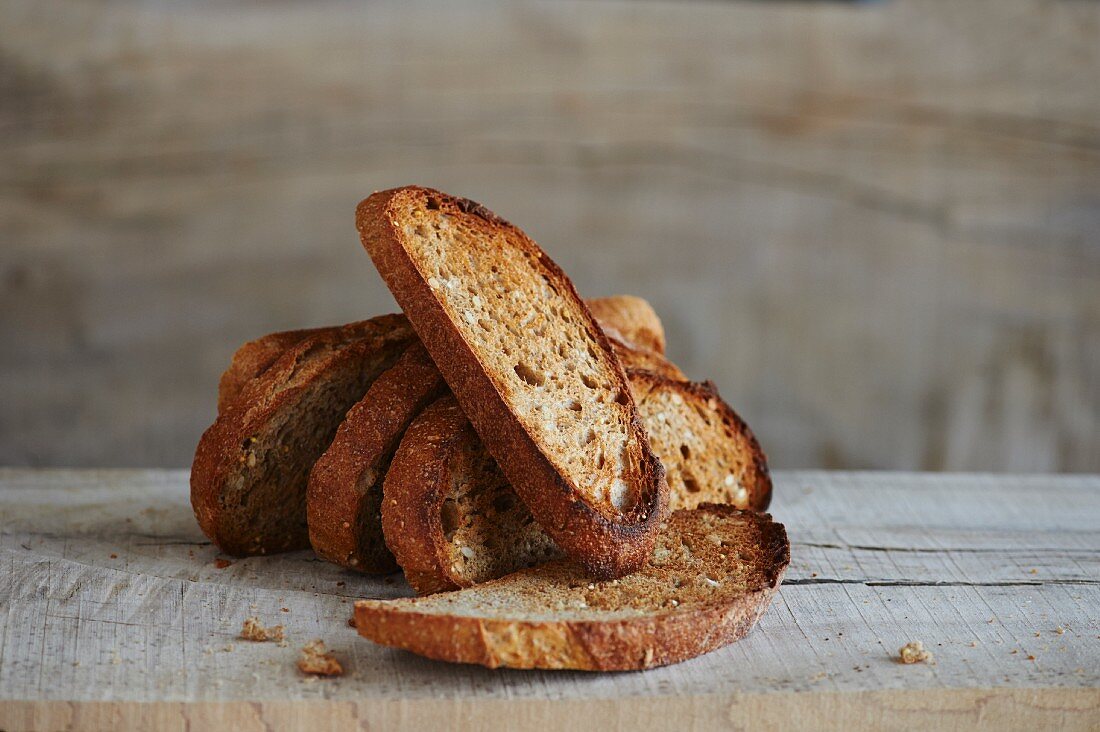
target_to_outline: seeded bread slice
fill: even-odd
[[[361,400],[349,410],[332,443],[311,470],[307,492],[307,511],[310,543],[320,557],[357,571],[368,573],[395,572],[398,568],[384,541],[381,523],[382,482],[393,454],[409,424],[423,408],[446,390],[446,385],[424,347],[418,342],[410,346],[395,363],[374,382]]]
[[[385,478],[382,523],[386,541],[415,591],[420,595],[479,584],[559,555],[559,549],[517,497],[453,399],[443,398],[428,407],[407,431]],[[738,507],[764,510],[771,499],[771,482],[763,452],[750,430],[717,393],[712,384],[696,384],[665,378],[648,371],[629,370],[631,385],[653,447],[669,472],[670,503],[677,508],[692,508],[702,503],[729,503]]]
[[[382,316],[356,326],[361,335],[350,339],[342,329],[326,330],[308,337],[290,348],[248,385],[203,435],[197,448],[191,474],[191,501],[201,529],[223,550],[234,555],[263,554],[309,547],[305,507],[306,484],[310,468],[328,446],[348,409],[362,397],[376,377],[393,363],[415,336],[401,316]]]
[[[359,205],[356,219],[362,242],[486,446],[546,533],[597,577],[621,576],[643,565],[668,507],[664,468],[651,450],[623,372],[608,340],[564,273],[523,232],[476,203],[427,189],[411,187],[376,193]]]
[[[355,616],[358,632],[372,641],[440,660],[496,667],[613,671],[643,669],[675,663],[715,650],[746,635],[769,604],[790,561],[789,543],[784,527],[765,514],[706,504],[696,509],[673,512],[647,564],[638,572],[613,581],[592,581],[582,566],[564,559],[520,571],[476,587],[419,598],[357,601]]]

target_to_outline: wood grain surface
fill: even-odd
[[[117,729],[122,722],[168,729],[265,729],[430,728],[445,722],[458,728],[542,729],[588,721],[607,729],[791,728],[840,729],[1096,729],[1100,721],[1100,476],[1073,477],[789,472],[778,473],[773,514],[786,524],[792,540],[792,565],[778,597],[749,638],[699,659],[642,673],[604,674],[498,671],[439,663],[371,644],[346,625],[354,598],[399,596],[410,592],[399,575],[381,580],[352,575],[305,552],[236,561],[219,569],[217,553],[198,531],[187,503],[187,474],[179,471],[37,471],[0,469],[0,728],[7,730],[79,728]],[[295,669],[298,648],[312,638],[324,638],[347,670],[342,678],[311,681]],[[237,637],[245,617],[286,626],[288,644],[250,643]],[[896,659],[899,647],[917,639],[933,652],[936,664],[901,665]]]
[[[419,182],[480,200],[529,231],[590,296],[629,291],[651,299],[668,326],[671,356],[695,378],[712,378],[755,429],[777,466],[1029,471],[1100,470],[1100,3],[1041,0],[849,3],[657,2],[431,3],[195,3],[5,0],[0,12],[0,465],[187,466],[200,431],[213,419],[215,381],[236,345],[270,330],[344,322],[390,310],[394,304],[358,246],[353,226],[354,204],[374,189]]]

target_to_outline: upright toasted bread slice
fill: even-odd
[[[358,601],[354,610],[358,633],[376,642],[440,660],[498,667],[612,671],[643,669],[679,662],[709,652],[745,636],[768,605],[790,560],[789,543],[784,527],[765,514],[706,504],[696,509],[673,512],[648,562],[640,571],[617,580],[593,582],[582,567],[563,558],[474,587],[420,598]]]
[[[384,541],[381,523],[382,482],[393,454],[409,424],[424,407],[447,389],[444,381],[422,345],[417,342],[407,348],[395,364],[377,378],[360,401],[349,410],[332,443],[315,464],[310,474],[307,495],[307,512],[310,543],[320,557],[355,570],[368,573],[392,572],[398,568]]]
[[[667,486],[662,465],[651,450],[622,368],[607,338],[565,275],[525,233],[475,203],[428,189],[411,187],[376,193],[359,205],[356,219],[362,242],[477,432],[535,518],[558,545],[598,577],[620,576],[640,567],[648,555],[667,510]]]
[[[765,455],[751,429],[721,397],[713,383],[676,380],[650,371],[628,369],[631,386],[652,445],[666,468],[672,509],[692,508],[700,503],[720,503],[758,510],[766,509],[771,500],[772,484]]]
[[[191,474],[191,501],[201,529],[224,551],[238,555],[262,554],[309,547],[305,505],[307,479],[313,464],[328,446],[348,409],[361,399],[374,379],[392,364],[415,337],[406,320],[399,316],[382,316],[358,327],[362,336],[350,339],[339,330],[316,333],[295,344],[251,382],[203,435],[197,448]]]
[[[408,348],[398,361],[375,381],[361,401],[349,410],[332,443],[312,468],[307,495],[307,513],[311,545],[319,556],[353,570],[368,573],[383,573],[397,570],[397,565],[384,540],[381,522],[382,484],[392,456],[409,424],[429,402],[446,390],[442,377],[421,344],[417,343]],[[618,297],[590,301],[610,304],[620,299],[626,301],[619,307],[609,306],[605,312],[610,324],[628,333],[661,331],[660,321],[643,299]],[[624,364],[640,364],[664,370],[678,370],[661,356],[612,338],[614,347]],[[250,349],[254,354],[262,350],[255,346]],[[644,309],[632,301],[644,303]]]
[[[407,431],[385,479],[382,518],[385,539],[418,595],[475,585],[559,555],[559,549],[517,497],[454,401],[444,397],[427,408]],[[654,449],[667,467],[670,478],[670,503],[678,508],[691,508],[703,503],[728,503],[742,508],[765,509],[771,497],[771,482],[764,455],[750,430],[710,385],[672,380],[646,371],[630,370],[631,384]]]

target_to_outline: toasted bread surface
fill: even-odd
[[[354,570],[367,573],[391,572],[398,568],[384,541],[381,523],[382,482],[400,440],[410,422],[429,403],[445,391],[445,383],[422,345],[417,341],[409,346],[397,361],[374,381],[363,398],[348,411],[331,444],[314,466],[310,474],[307,495],[307,512],[310,542],[317,554],[323,558]]]
[[[364,328],[362,337],[349,339],[339,332],[326,331],[309,336],[283,353],[260,377],[254,379],[203,435],[198,445],[191,473],[191,501],[201,529],[224,551],[238,555],[262,554],[309,547],[305,508],[305,492],[309,470],[331,441],[348,408],[360,400],[377,375],[388,368],[413,339],[413,333],[401,316],[381,316]]]
[[[745,636],[768,605],[790,560],[786,530],[767,515],[724,506],[706,505],[673,513],[648,562],[638,572],[612,581],[593,581],[583,567],[567,559],[553,561],[470,588],[421,598],[357,601],[356,626],[360,634],[378,643],[400,648],[434,659],[495,667],[594,670],[635,670],[676,663],[713,650]]]
[[[394,459],[384,485],[383,528],[387,543],[417,594],[471,586],[546,560],[560,551],[532,517],[486,452],[455,403],[442,400],[425,411],[409,429]],[[710,384],[696,384],[663,377],[650,371],[630,369],[631,385],[654,449],[670,474],[670,503],[678,508],[691,508],[703,503],[728,503],[739,507],[763,510],[770,500],[771,482],[764,455],[751,432]]]
[[[670,489],[670,505],[673,509],[692,508],[701,503],[727,503],[742,508],[765,510],[770,503],[772,484],[765,455],[750,428],[722,398],[712,382],[693,382],[677,380],[646,370],[629,369],[628,373],[643,422],[650,435],[651,443],[665,466]]]
[[[658,527],[667,510],[667,489],[661,464],[651,450],[622,369],[607,338],[562,271],[524,233],[480,205],[428,189],[410,187],[377,193],[360,204],[356,216],[362,242],[487,448],[536,519],[559,546],[599,577],[620,576],[642,566],[655,540]]]

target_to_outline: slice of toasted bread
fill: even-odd
[[[585,300],[592,313],[604,328],[605,332],[614,331],[620,339],[637,346],[664,355],[666,347],[665,334],[662,323],[651,305],[644,298],[628,295],[618,295],[609,297]]]
[[[643,565],[668,507],[663,467],[650,448],[623,371],[608,340],[564,273],[523,232],[476,203],[427,189],[408,187],[374,194],[358,206],[357,223],[362,242],[480,436],[538,522],[564,550],[598,577],[621,576]]]
[[[743,508],[763,510],[770,504],[772,485],[765,455],[750,428],[722,398],[712,382],[695,382],[676,380],[650,371],[629,369],[628,373],[641,416],[655,450],[666,468],[672,509],[692,508],[701,503],[727,503]]]
[[[203,435],[197,448],[191,474],[191,501],[201,529],[224,551],[237,555],[263,554],[309,547],[305,508],[305,494],[309,470],[331,441],[347,410],[362,397],[375,378],[393,363],[415,337],[401,316],[382,316],[369,321],[371,326],[359,325],[363,336],[351,339],[338,330],[316,333],[292,346],[247,387]]]
[[[677,511],[671,516],[648,563],[636,573],[611,581],[593,581],[579,565],[563,558],[474,587],[420,598],[358,601],[354,612],[359,634],[381,644],[404,649],[434,659],[496,667],[591,670],[635,670],[676,663],[711,651],[746,636],[770,601],[790,560],[789,542],[783,526],[764,514],[707,504],[696,509]]]
[[[475,585],[559,555],[559,550],[515,494],[452,399],[443,398],[426,409],[410,427],[393,460],[384,483],[383,530],[387,543],[418,595]],[[763,452],[748,427],[719,396],[712,385],[678,381],[640,370],[627,370],[653,448],[667,468],[670,479],[670,503],[678,508],[691,508],[703,503],[726,503],[762,511],[770,502],[771,482]]]
[[[377,378],[360,401],[348,411],[331,444],[311,470],[307,492],[307,511],[310,543],[320,557],[366,574],[392,572],[398,568],[384,541],[381,523],[382,482],[393,454],[410,422],[429,403],[446,390],[445,383],[423,346],[418,341],[407,348],[395,364]]]

